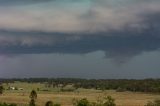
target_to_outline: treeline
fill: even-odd
[[[0,82],[3,83],[14,83],[16,81],[32,83],[47,83],[49,87],[54,87],[59,85],[60,84],[64,86],[68,85],[69,84],[73,84],[76,89],[81,88],[90,89],[107,90],[116,90],[120,92],[125,91],[142,92],[149,92],[160,93],[160,79],[146,79],[140,80],[130,79],[83,79],[65,78],[26,78],[22,79],[0,79]]]

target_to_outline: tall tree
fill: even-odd
[[[31,100],[30,101],[29,106],[36,106],[35,102],[37,98],[37,94],[35,90],[32,90],[29,97],[30,97]]]
[[[0,94],[3,94],[4,88],[2,84],[0,84]]]
[[[35,90],[32,90],[29,97],[30,97],[30,99],[36,100],[37,98],[37,94]]]

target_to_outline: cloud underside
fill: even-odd
[[[43,54],[43,53],[47,54],[51,53],[70,54],[85,54],[97,51],[101,51],[105,52],[106,56],[112,58],[130,58],[145,52],[159,51],[160,45],[160,37],[154,34],[158,34],[158,32],[149,31],[144,33],[130,32],[126,33],[125,31],[123,32],[118,32],[102,33],[86,34],[82,36],[81,34],[77,34],[71,35],[73,34],[54,33],[37,33],[33,32],[28,33],[28,32],[24,33],[20,32],[12,32],[12,35],[10,35],[9,36],[9,32],[3,32],[4,36],[0,36],[0,43],[1,41],[0,48],[0,54],[3,55],[10,55],[31,54]],[[17,34],[13,36],[14,33]],[[123,35],[124,36],[119,36],[119,35]]]

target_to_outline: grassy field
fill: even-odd
[[[29,98],[29,94],[33,88],[34,89],[37,90],[37,88],[44,89],[42,90],[46,89],[49,91],[37,91],[38,97],[36,103],[39,106],[44,106],[45,102],[50,100],[54,102],[55,103],[59,103],[63,105],[61,106],[72,106],[72,102],[73,98],[77,98],[78,99],[82,98],[86,98],[91,101],[96,101],[97,99],[98,98],[105,95],[110,95],[114,98],[115,98],[117,106],[144,106],[147,102],[148,101],[152,101],[152,100],[160,98],[160,95],[153,94],[149,94],[130,92],[117,92],[113,90],[102,91],[98,90],[88,89],[78,89],[78,91],[74,92],[60,92],[58,88],[45,88],[44,84],[36,83],[25,83],[15,82],[17,83],[8,84],[4,84],[4,86],[6,89],[10,86],[13,86],[18,88],[22,88],[25,90],[5,90],[4,94],[0,96],[0,102],[15,103],[19,104],[17,105],[20,106],[24,106],[28,104],[30,100]]]

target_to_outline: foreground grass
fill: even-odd
[[[160,96],[158,95],[148,94],[138,93],[128,92],[124,92],[106,91],[102,92],[98,91],[88,90],[83,90],[78,93],[70,92],[55,92],[49,93],[51,92],[45,93],[39,92],[38,94],[38,98],[36,102],[38,105],[39,106],[44,106],[45,102],[49,100],[53,101],[53,102],[62,104],[62,106],[72,106],[72,99],[75,98],[79,99],[82,98],[86,98],[92,101],[95,101],[99,96],[106,95],[112,95],[112,97],[116,99],[116,104],[119,106],[143,106],[148,102],[146,101],[151,101],[155,99],[160,98]],[[30,101],[28,93],[20,92],[15,93],[9,92],[7,92],[1,96],[0,97],[0,102],[15,103],[19,105],[20,106],[25,106]]]
[[[77,91],[73,92],[60,92],[60,89],[56,88],[47,88],[43,85],[45,84],[35,83],[23,83],[17,82],[12,84],[4,85],[5,89],[6,88],[9,86],[14,86],[22,88],[24,88],[24,90],[20,91],[19,89],[18,91],[6,90],[3,95],[0,96],[0,102],[15,103],[19,105],[17,106],[27,106],[30,100],[29,95],[32,89],[36,89],[35,90],[38,88],[42,89],[46,89],[49,91],[37,91],[38,97],[36,103],[39,106],[44,106],[47,100],[48,101],[52,101],[55,103],[59,103],[63,105],[61,106],[72,106],[72,102],[73,98],[79,99],[84,98],[86,98],[91,101],[96,101],[99,97],[107,95],[111,95],[116,101],[117,106],[144,106],[148,101],[152,101],[160,98],[160,95],[152,94],[139,93],[131,92],[117,92],[113,90],[109,90],[103,91],[99,90],[87,89],[78,89]]]

